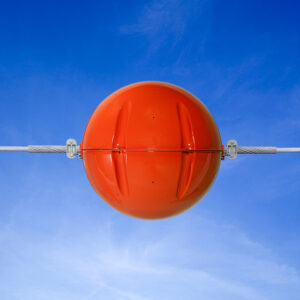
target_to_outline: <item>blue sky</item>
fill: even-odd
[[[70,136],[80,142],[88,119],[99,103],[113,91],[130,83],[146,80],[166,81],[179,85],[193,93],[205,103],[216,119],[224,144],[233,137],[241,145],[300,146],[300,57],[300,4],[296,1],[205,1],[156,0],[148,1],[0,1],[0,145],[63,144]],[[0,153],[0,294],[2,300],[37,299],[125,299],[300,299],[300,217],[299,155],[240,156],[234,161],[223,161],[216,181],[206,197],[189,211],[177,217],[159,221],[143,221],[127,217],[115,211],[97,196],[88,183],[81,160],[69,160],[63,155],[16,153]]]

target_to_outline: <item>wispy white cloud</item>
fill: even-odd
[[[181,40],[185,33],[187,25],[192,14],[207,1],[194,1],[172,0],[161,0],[163,1],[154,0],[146,5],[134,24],[126,25],[121,26],[120,31],[124,34],[138,34],[146,36],[149,39],[151,51],[157,50],[161,45],[168,41],[168,46],[171,47]]]
[[[125,34],[141,33],[151,37],[155,36],[161,33],[172,33],[180,38],[184,32],[186,19],[182,10],[184,1],[180,0],[167,0],[159,1],[155,0],[145,6],[143,11],[139,17],[137,23],[130,25],[125,25],[121,27],[121,31]]]
[[[24,212],[24,207],[14,210],[14,219],[9,226],[2,227],[0,234],[1,246],[1,276],[5,276],[8,288],[13,287],[28,298],[53,299],[53,297],[67,299],[124,299],[139,300],[154,299],[202,299],[282,299],[283,291],[290,290],[291,299],[297,299],[292,296],[300,292],[300,279],[296,269],[279,261],[269,248],[251,239],[246,234],[231,224],[221,224],[201,215],[186,214],[170,221],[148,222],[128,219],[117,214],[107,216],[100,220],[94,216],[91,223],[86,221],[78,224],[67,216],[60,224],[52,223],[56,228],[52,236],[43,236],[38,228],[27,234],[26,229],[15,224]],[[7,294],[7,290],[2,286],[2,294],[13,296],[14,292]],[[18,274],[21,269],[23,274]]]

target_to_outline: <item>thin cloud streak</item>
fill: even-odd
[[[159,1],[155,0],[145,6],[141,14],[137,18],[137,22],[130,25],[124,25],[120,27],[120,33],[127,35],[137,34],[147,37],[150,43],[149,48],[152,53],[154,52],[168,41],[168,47],[174,47],[183,37],[190,17],[193,12],[197,10],[207,2],[205,1],[191,1],[187,2],[182,0],[167,0]]]

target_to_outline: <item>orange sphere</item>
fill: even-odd
[[[141,82],[124,87],[107,97],[97,108],[91,117],[87,125],[80,148],[86,173],[91,184],[97,193],[111,206],[121,212],[130,216],[146,219],[159,219],[173,216],[183,212],[199,201],[206,193],[212,184],[218,172],[222,154],[222,145],[220,135],[216,124],[212,116],[203,103],[190,93],[181,88],[171,84],[160,82]]]

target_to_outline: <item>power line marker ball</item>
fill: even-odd
[[[206,193],[212,184],[218,172],[223,152],[221,138],[215,120],[203,103],[190,93],[183,89],[171,84],[160,82],[140,82],[122,88],[107,97],[97,108],[91,117],[87,125],[80,148],[85,170],[89,180],[96,192],[111,206],[121,212],[134,217],[146,219],[159,219],[173,216],[181,213],[188,209],[200,200]]]

